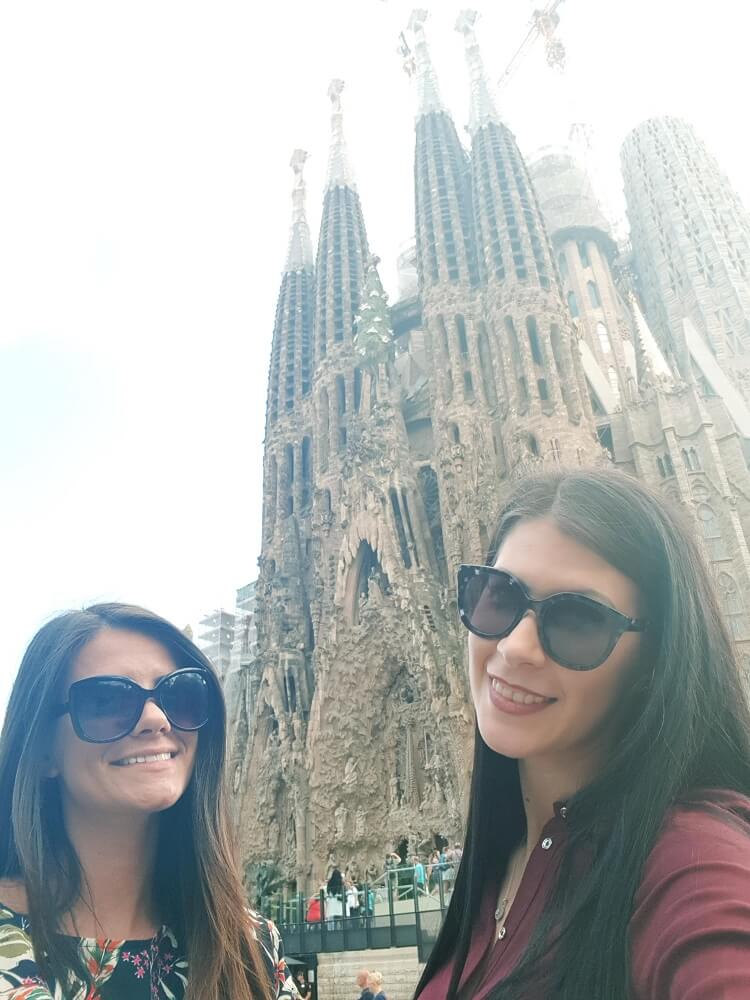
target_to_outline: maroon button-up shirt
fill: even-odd
[[[716,792],[705,812],[685,805],[671,810],[646,864],[630,922],[632,1000],[750,1000],[750,799],[731,792]],[[498,886],[492,886],[481,906],[461,982],[461,1000],[470,995],[473,1000],[482,1000],[513,971],[525,951],[554,884],[566,844],[565,806],[557,803],[554,816],[545,827],[531,855],[499,940],[495,940],[495,911]],[[439,970],[420,995],[420,1000],[447,1000],[453,962],[449,962]],[[539,994],[530,992],[526,1000],[549,1000]]]

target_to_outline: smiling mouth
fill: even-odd
[[[548,703],[554,702],[556,699],[532,694],[509,686],[498,679],[493,677],[491,683],[492,689],[503,697],[516,703],[526,705]]]
[[[166,753],[127,757],[113,762],[113,766],[124,767],[139,764],[145,764],[159,762],[165,762],[175,758],[177,754],[172,752],[164,752]]]

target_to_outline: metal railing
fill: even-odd
[[[417,947],[420,961],[425,962],[434,944],[450,900],[451,883],[446,884],[445,873],[439,871],[432,892],[428,885],[416,882],[415,868],[408,866],[390,868],[375,880],[357,883],[360,906],[356,913],[348,912],[345,890],[342,897],[329,898],[323,890],[316,896],[276,894],[261,901],[261,911],[276,923],[284,940],[284,949],[287,954],[295,955],[402,947]]]

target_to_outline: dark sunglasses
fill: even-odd
[[[193,731],[201,728],[208,722],[210,711],[210,679],[206,670],[199,668],[184,668],[162,677],[153,689],[145,689],[127,677],[112,675],[93,676],[75,682],[70,686],[67,703],[57,707],[55,717],[68,713],[77,737],[92,744],[113,742],[131,733],[140,719],[147,700],[153,699],[175,729]]]
[[[486,566],[462,565],[458,571],[458,603],[461,622],[475,635],[488,639],[501,639],[510,634],[530,609],[536,614],[540,641],[546,655],[565,668],[582,671],[594,669],[604,663],[625,631],[643,632],[649,623],[633,619],[591,598],[575,593],[558,593],[541,600],[532,599],[523,584],[509,573]]]

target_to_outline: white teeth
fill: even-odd
[[[495,678],[491,679],[492,688],[499,693],[505,698],[519,704],[538,704],[551,700],[546,698],[512,689]]]
[[[152,762],[167,761],[172,759],[172,754],[168,752],[145,756],[136,756],[122,759],[114,763],[120,766],[127,766],[135,764],[139,764]]]

